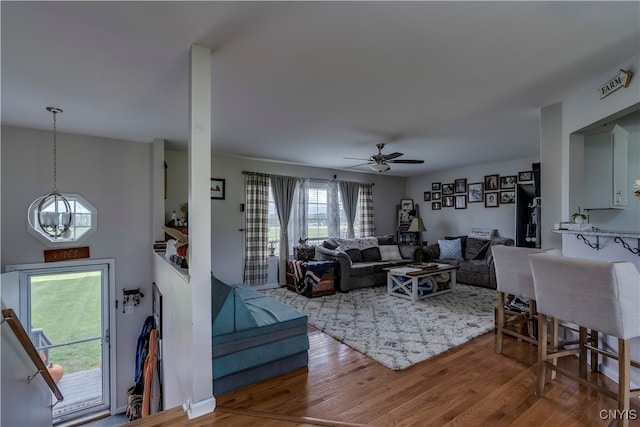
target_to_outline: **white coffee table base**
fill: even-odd
[[[428,271],[418,275],[405,275],[392,273],[392,271],[388,271],[387,278],[387,293],[390,295],[410,300],[415,302],[421,299],[438,295],[450,292],[455,288],[456,282],[456,267],[445,267],[431,271]],[[427,277],[432,278],[435,283],[435,288],[432,292],[419,295],[420,286],[424,286]],[[445,272],[448,276],[448,280],[438,282],[434,276],[437,276]]]

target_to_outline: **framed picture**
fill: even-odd
[[[441,208],[441,203],[439,202],[432,202],[432,210],[440,210]]]
[[[533,181],[533,172],[531,171],[523,171],[518,173],[518,182],[524,182]]]
[[[453,207],[454,205],[454,196],[443,196],[442,201],[442,206],[445,207]]]
[[[440,182],[436,182],[431,184],[432,186],[431,190],[434,191],[440,191],[441,189],[441,184]]]
[[[431,200],[434,201],[440,201],[441,199],[441,192],[432,192],[431,195]]]
[[[500,175],[497,174],[493,175],[489,175],[485,176],[484,181],[484,191],[486,192],[499,190],[498,185],[499,176]]]
[[[485,206],[486,208],[497,207],[499,206],[499,193],[495,192],[493,193],[485,193]]]
[[[445,183],[447,184],[442,184],[442,194],[443,196],[448,195],[453,195],[454,193],[454,184],[452,183]]]
[[[424,201],[430,201],[431,199],[431,192],[424,192]]]
[[[500,188],[501,190],[506,189],[515,189],[516,182],[516,178],[518,178],[514,175],[510,176],[504,176],[500,177]]]
[[[402,199],[400,205],[401,209],[406,210],[413,210],[414,206],[413,201],[412,199]]]
[[[464,195],[456,195],[455,198],[455,209],[466,209],[467,207],[467,196],[466,194]]]
[[[415,215],[415,211],[408,210],[404,209],[399,209],[398,214],[398,231],[407,231]]]
[[[511,204],[515,203],[515,191],[501,191],[500,194],[500,204]]]
[[[454,184],[454,190],[456,194],[461,194],[459,193],[465,194],[467,191],[467,180],[468,179],[465,178],[461,179],[455,179]]]
[[[211,178],[211,185],[210,189],[211,193],[211,199],[216,199],[225,200],[225,179]]]
[[[468,202],[470,203],[483,202],[483,185],[482,181],[477,183],[470,183],[468,186]]]

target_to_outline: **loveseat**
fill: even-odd
[[[376,286],[386,285],[387,272],[385,268],[408,264],[422,261],[422,251],[420,246],[395,244],[395,235],[386,235],[377,237],[346,239],[333,238],[326,240],[316,247],[315,255],[318,260],[333,260],[337,265],[336,289],[342,292],[346,292],[352,289]]]
[[[514,240],[510,238],[496,237],[492,234],[486,235],[481,233],[464,236],[446,237],[434,244],[427,246],[423,251],[424,262],[435,262],[458,266],[456,281],[461,283],[496,289],[496,278],[495,269],[491,247],[497,245],[514,246]]]
[[[308,354],[309,342],[307,332],[307,316],[292,308],[245,285],[229,285],[212,276],[212,345],[213,389],[215,395],[223,393],[306,366],[308,362]]]

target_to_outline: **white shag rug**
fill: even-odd
[[[308,322],[316,328],[393,370],[402,370],[470,340],[494,329],[494,308],[497,302],[496,291],[488,289],[459,284],[452,292],[423,299],[415,303],[401,298],[387,295],[385,287],[364,288],[322,297],[307,298],[284,288],[266,290],[262,292],[308,315]]]

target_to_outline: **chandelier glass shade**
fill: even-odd
[[[68,236],[73,216],[69,201],[59,193],[57,186],[57,164],[56,150],[57,146],[56,123],[56,115],[63,112],[61,109],[54,107],[46,107],[47,111],[51,112],[53,116],[53,179],[54,183],[52,191],[48,194],[37,199],[32,203],[28,211],[28,220],[32,226],[37,224],[38,228],[47,235],[54,239],[60,239]],[[37,205],[37,209],[33,208]]]

